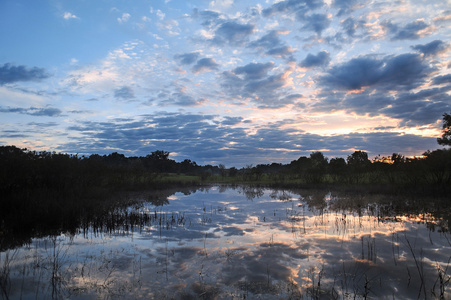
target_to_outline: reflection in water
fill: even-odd
[[[0,292],[4,299],[29,298],[38,299],[55,298],[133,298],[183,299],[316,298],[344,299],[357,297],[388,298],[451,298],[450,275],[451,245],[448,219],[422,210],[416,214],[412,207],[402,209],[389,199],[362,197],[341,197],[328,192],[273,190],[249,187],[226,188],[214,187],[207,189],[175,194],[153,203],[151,197],[140,205],[112,211],[106,217],[81,227],[77,234],[35,239],[27,246],[0,253]]]

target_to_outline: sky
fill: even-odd
[[[120,153],[130,156],[145,156],[158,149],[170,152],[170,158],[179,161],[189,159],[198,163],[239,167],[267,163],[286,163],[319,150],[328,158],[347,156],[358,150],[366,151],[370,158],[398,153],[409,156],[440,148],[435,139],[441,135],[442,115],[451,111],[451,0],[445,0],[362,0],[268,0],[264,1],[220,0],[207,1],[157,0],[38,0],[1,0],[0,8],[0,145],[11,145],[38,151],[52,151],[82,155]]]

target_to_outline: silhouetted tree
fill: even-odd
[[[238,169],[235,167],[231,167],[229,170],[229,176],[232,177],[236,176],[238,172]]]
[[[302,156],[298,158],[300,159],[295,160],[290,163],[290,168],[291,172],[296,176],[300,175],[298,176],[304,177],[304,175],[311,166],[311,159],[305,156]]]
[[[368,167],[372,164],[368,158],[368,154],[366,152],[362,151],[355,151],[355,152],[347,157],[347,160],[348,168],[350,172],[350,177],[349,178],[351,182],[353,182],[358,183],[362,181],[364,173],[368,171]]]
[[[222,179],[223,178],[227,175],[227,170],[224,164],[219,164],[219,168]]]
[[[451,145],[451,115],[444,112],[443,117],[442,136],[442,137],[437,139],[438,144],[441,145]]]
[[[451,181],[451,149],[439,149],[432,151],[428,151],[422,154],[426,156],[424,163],[426,167],[427,175],[427,179],[433,184],[439,184],[437,185],[445,184],[449,184]]]
[[[168,159],[170,152],[159,150],[157,150],[146,156],[146,165],[152,170],[160,173],[165,172],[172,172],[175,167],[175,161]]]
[[[343,158],[332,158],[329,163],[329,171],[334,181],[338,182],[343,180],[344,175],[346,172],[347,165],[345,159]]]
[[[328,164],[328,159],[324,156],[322,152],[316,151],[317,152],[312,152],[310,155],[311,166],[307,169],[307,173],[305,174],[305,178],[307,182],[315,183],[319,183],[323,181],[326,174],[326,172]]]

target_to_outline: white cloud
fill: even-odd
[[[121,18],[117,18],[118,22],[120,23],[124,23],[128,21],[130,19],[131,15],[128,13],[123,13]]]
[[[209,5],[210,9],[216,9],[220,10],[222,9],[229,8],[232,4],[233,6],[234,0],[217,0],[215,1],[211,1]]]
[[[179,28],[179,24],[177,21],[173,20],[166,20],[163,22],[158,23],[158,25],[159,29],[165,31],[168,35],[173,36],[179,35],[180,30]]]
[[[144,16],[140,19],[144,22],[151,22],[151,18],[147,17],[148,16]]]
[[[45,104],[48,98],[34,93],[28,93],[25,91],[15,90],[4,87],[0,87],[0,99],[2,99],[1,104],[3,106],[8,106],[15,107],[22,106],[20,107],[37,106],[41,106]]]
[[[75,15],[69,12],[65,12],[63,15],[63,18],[67,20],[72,19],[77,19],[79,18]]]
[[[161,10],[157,10],[156,15],[157,13],[157,16],[161,19],[159,20],[163,20],[165,17],[165,12],[164,14]]]

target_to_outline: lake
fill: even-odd
[[[393,197],[377,195],[344,196],[333,191],[268,189],[248,186],[213,186],[160,193],[156,196],[149,192],[136,196],[137,203],[127,208],[111,211],[103,218],[85,225],[73,232],[50,237],[34,238],[24,246],[0,253],[0,284],[2,299],[193,299],[352,299],[356,298],[417,299],[449,299],[451,295],[451,253],[450,216],[411,205],[411,199],[400,200]]]

